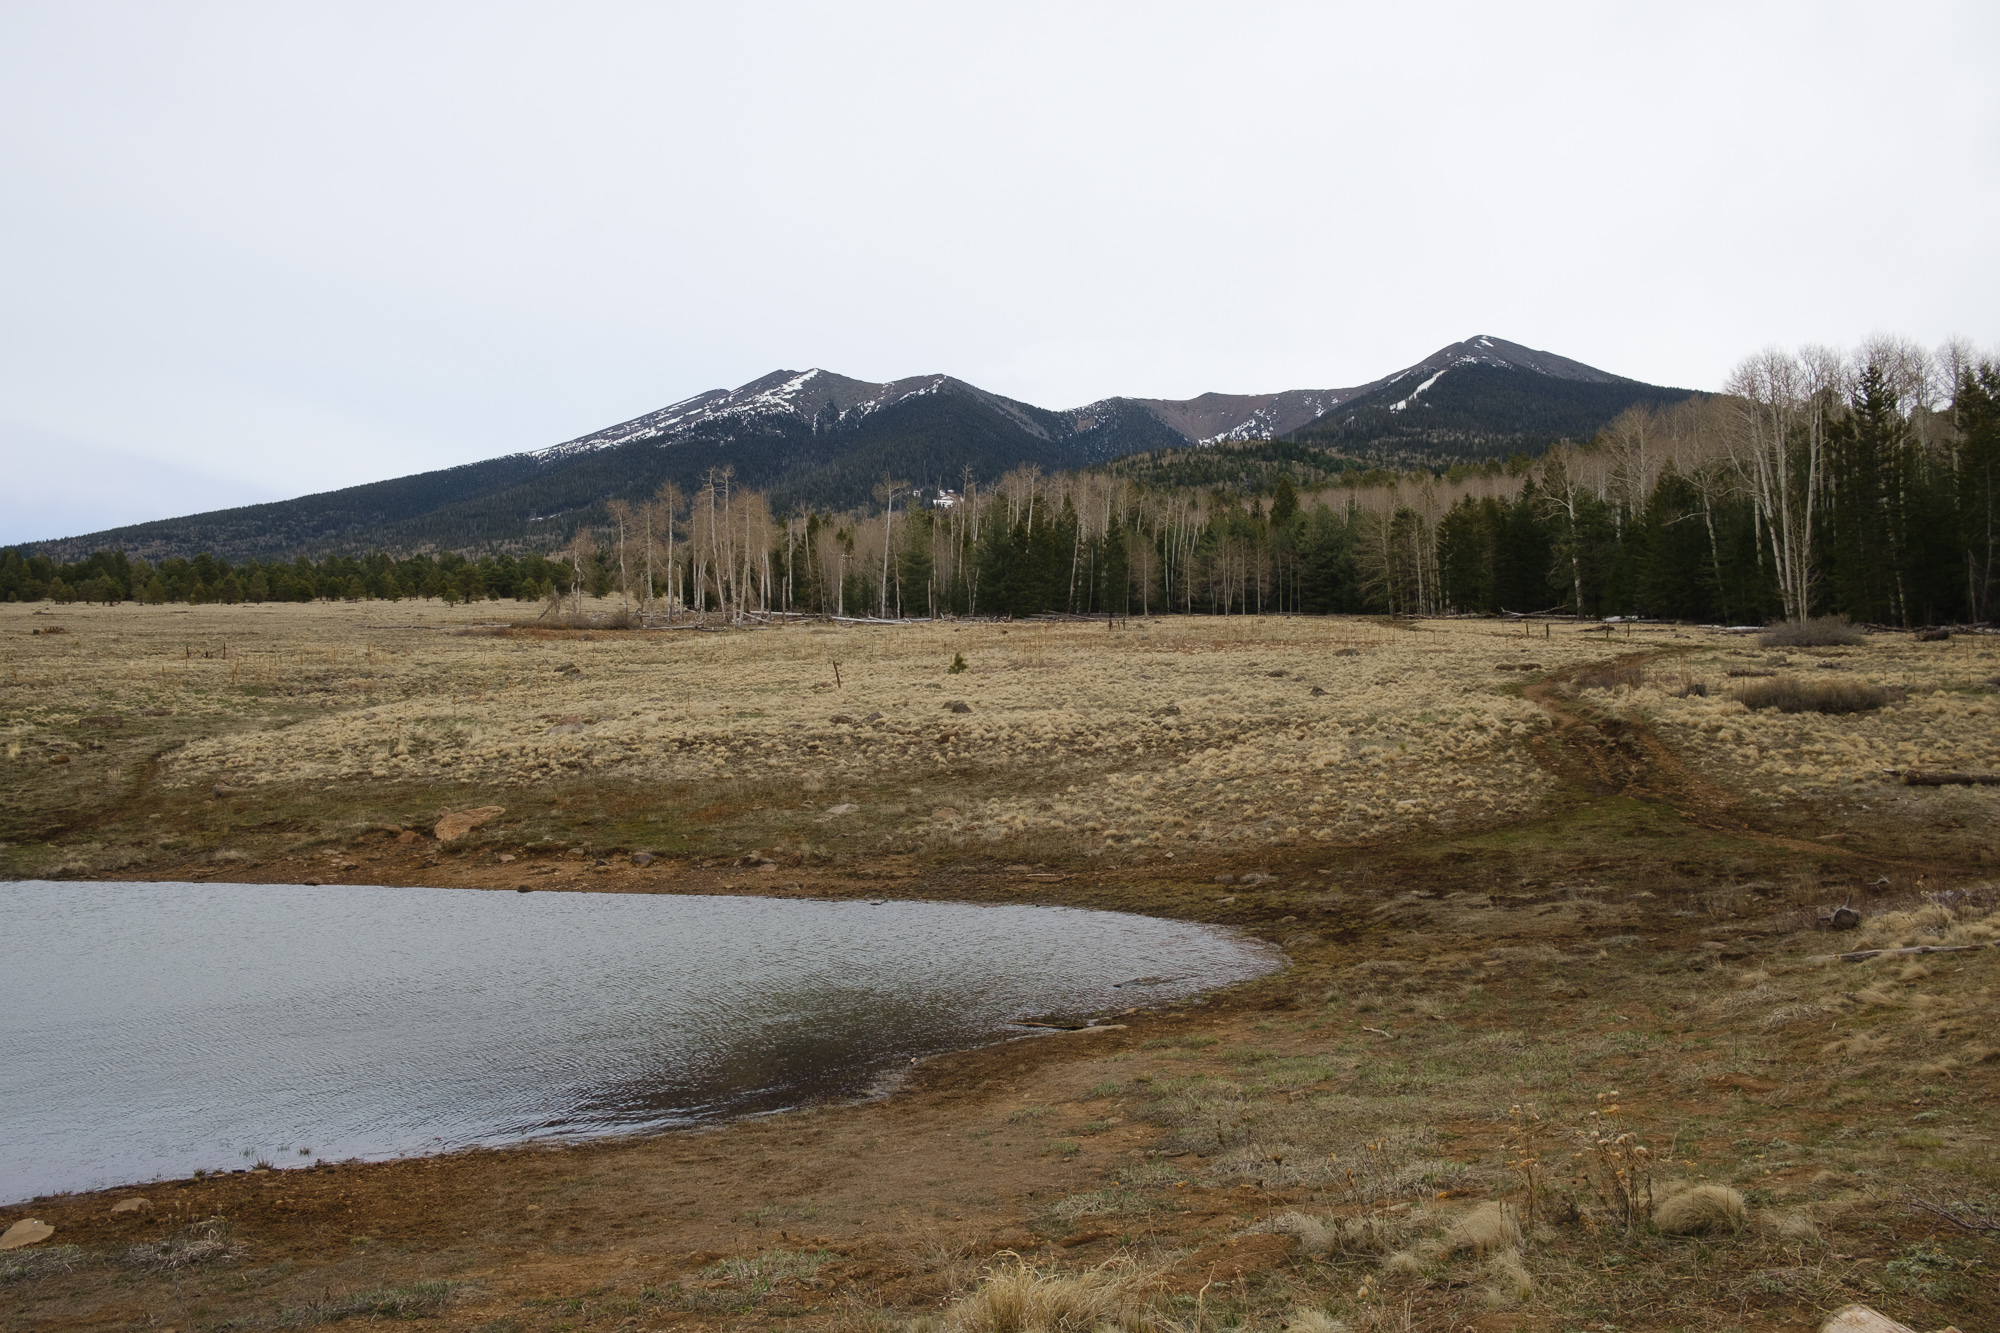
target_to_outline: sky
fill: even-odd
[[[1738,359],[1769,345],[1853,344],[1877,332],[2000,349],[2000,5],[1966,4],[1385,4],[1179,3],[837,4],[197,3],[0,2],[0,545],[317,491],[543,447],[775,369],[824,368],[869,381],[940,372],[1052,409],[1118,394],[1169,397],[1362,384],[1475,333],[1499,336],[1651,382],[1716,389]]]

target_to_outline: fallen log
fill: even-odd
[[[1953,946],[1919,946],[1863,950],[1845,953],[1809,956],[1807,962],[1818,963],[1838,961],[1847,962],[1862,961],[1877,957],[1953,953],[1975,951],[2000,946],[2000,940],[1976,944]]]
[[[1904,785],[1917,786],[1973,785],[2000,785],[2000,773],[1947,771],[1905,770],[1903,777]]]

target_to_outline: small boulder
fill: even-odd
[[[942,707],[946,710],[956,714],[967,714],[972,711],[971,706],[963,700],[952,700],[944,703]]]
[[[148,1199],[141,1197],[130,1197],[119,1200],[109,1211],[113,1214],[135,1213],[150,1209],[152,1205]]]
[[[0,1236],[0,1251],[12,1250],[44,1241],[55,1234],[55,1228],[37,1219],[25,1218],[8,1227]]]
[[[630,858],[632,864],[636,866],[647,866],[653,864],[657,858],[652,853],[641,851],[632,854]]]
[[[474,829],[505,813],[504,807],[486,806],[471,809],[449,812],[441,817],[434,829],[434,835],[440,843],[446,843],[458,840]]]
[[[852,814],[858,811],[858,805],[851,803],[841,803],[828,807],[826,814],[835,816]]]
[[[421,836],[416,830],[404,830],[397,835],[395,841],[399,844],[407,845],[417,842]]]

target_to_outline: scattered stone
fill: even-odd
[[[11,1250],[38,1243],[54,1235],[56,1228],[37,1219],[27,1218],[16,1222],[0,1234],[0,1251]]]
[[[1221,874],[1214,877],[1214,882],[1220,884],[1229,884],[1235,882],[1235,876],[1228,874]]]
[[[416,830],[404,830],[397,835],[395,841],[400,844],[406,845],[417,842],[421,836]]]
[[[127,1197],[114,1204],[110,1211],[114,1214],[134,1213],[150,1209],[152,1205],[149,1200],[142,1197]]]
[[[1238,882],[1251,885],[1272,883],[1276,881],[1276,876],[1266,873],[1254,872],[1239,877]]]
[[[632,864],[638,866],[647,866],[653,864],[657,858],[652,853],[641,851],[632,854],[630,858]]]
[[[953,700],[945,702],[942,706],[945,710],[958,714],[966,714],[972,711],[971,706],[963,700]]]
[[[504,864],[511,863],[517,859],[516,855],[509,853],[502,853],[498,859],[499,863]]]
[[[856,813],[859,806],[850,802],[837,804],[829,807],[825,813],[831,815],[846,815]]]
[[[1882,1315],[1871,1307],[1856,1304],[1843,1307],[1835,1312],[1821,1325],[1820,1333],[1917,1333],[1913,1328]],[[1955,1328],[1944,1333],[1956,1333]]]
[[[461,811],[449,812],[440,819],[434,829],[434,834],[440,843],[454,842],[476,828],[505,813],[504,807],[486,806]]]

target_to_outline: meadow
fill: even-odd
[[[1995,1304],[1998,907],[1990,848],[2000,788],[1905,786],[1907,769],[1996,770],[1995,639],[1877,634],[1829,648],[1762,648],[1755,636],[1689,627],[1271,618],[766,627],[722,632],[559,630],[494,622],[490,608],[370,605],[0,608],[0,862],[11,876],[197,878],[932,897],[1109,907],[1222,923],[1282,946],[1286,972],[1208,1001],[1132,1011],[1101,1034],[1027,1040],[931,1062],[887,1101],[808,1109],[691,1136],[155,1183],[149,1212],[109,1213],[122,1190],[1,1209],[56,1225],[52,1244],[0,1257],[0,1328],[283,1328],[408,1316],[488,1332],[734,1327],[1006,1333],[1028,1330],[1811,1330],[1836,1306],[1863,1299],[1922,1329],[1990,1325]],[[1736,693],[1771,682],[1848,681],[1874,705],[1846,714],[1750,709]],[[448,845],[428,836],[441,811],[491,805],[505,812]]]

